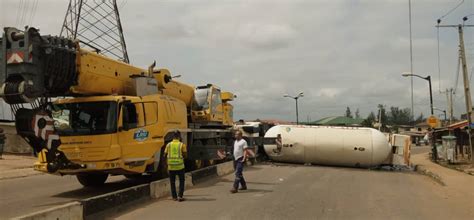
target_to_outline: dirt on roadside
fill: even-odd
[[[0,180],[5,179],[9,179],[13,178],[24,177],[34,175],[41,174],[41,172],[35,171],[33,169],[33,165],[36,161],[38,159],[32,156],[25,155],[3,154],[0,160]]]

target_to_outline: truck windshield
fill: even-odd
[[[197,89],[195,90],[193,106],[192,107],[193,110],[198,111],[204,110],[209,108],[208,96],[210,91],[209,87],[204,89]]]
[[[59,135],[68,136],[94,134],[104,134],[116,132],[117,110],[117,103],[106,101],[104,102],[88,102],[76,103],[54,104],[52,114],[54,120],[55,120],[54,124],[55,128]]]

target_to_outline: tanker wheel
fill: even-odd
[[[98,187],[104,185],[108,177],[108,174],[104,174],[89,173],[85,173],[81,174],[75,175],[80,183],[85,187]]]

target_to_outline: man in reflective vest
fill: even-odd
[[[187,155],[186,145],[180,141],[181,135],[179,131],[175,131],[173,135],[173,141],[167,144],[164,152],[167,158],[167,162],[171,189],[171,193],[174,200],[179,202],[184,201],[183,195],[184,191],[185,179],[185,172],[184,159]],[[179,178],[179,193],[177,196],[175,183],[176,179],[176,174]]]

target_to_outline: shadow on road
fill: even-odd
[[[259,182],[246,181],[247,184],[251,184],[264,185],[277,185],[277,183],[273,183]],[[234,182],[233,180],[223,179],[219,182],[233,183]]]
[[[239,193],[269,193],[273,192],[273,190],[257,189],[252,189],[250,188],[246,190],[239,190],[238,194]]]
[[[79,199],[83,199],[104,194],[112,192],[123,189],[141,184],[150,182],[150,180],[130,180],[126,179],[126,180],[117,181],[113,182],[109,182],[99,187],[87,187],[81,188],[74,190],[62,192],[54,195],[51,196],[53,197],[68,198],[72,198],[76,200]]]
[[[214,198],[189,198],[189,196],[185,196],[185,202],[201,202],[212,201],[216,201],[216,199]]]

